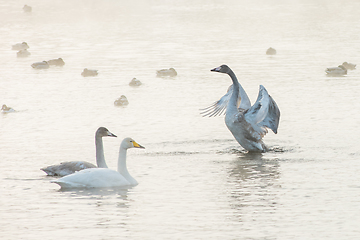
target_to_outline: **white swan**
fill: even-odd
[[[126,159],[127,149],[132,148],[145,148],[140,145],[130,138],[125,138],[121,143],[119,152],[118,163],[118,171],[113,170],[106,168],[93,168],[87,169],[68,175],[57,180],[52,181],[50,182],[56,183],[61,186],[62,189],[71,188],[108,188],[115,187],[134,186],[139,183],[129,174],[126,164]]]
[[[21,42],[23,43],[18,43],[14,45],[12,45],[12,50],[24,50],[29,48],[28,44],[25,42]]]
[[[94,164],[84,161],[72,161],[68,162],[63,162],[59,164],[55,165],[52,165],[45,168],[40,169],[47,173],[47,175],[52,176],[65,176],[76,172],[82,170],[89,168],[97,168]],[[102,137],[110,136],[111,137],[117,137],[117,136],[110,132],[107,128],[103,127],[99,127],[96,132],[95,135],[96,157],[96,159],[97,167],[101,168],[108,168],[108,167],[105,161],[103,143]]]
[[[334,67],[328,68],[324,71],[329,75],[346,75],[347,73],[347,69],[342,65],[337,66],[339,67]]]
[[[267,149],[262,139],[267,132],[266,128],[270,128],[276,135],[278,127],[280,115],[280,112],[277,105],[265,88],[261,84],[260,87],[258,97],[254,105],[252,106],[246,93],[238,81],[233,71],[226,65],[221,65],[221,66],[211,70],[212,71],[228,74],[234,83],[229,88],[227,93],[219,100],[209,107],[204,109],[203,115],[211,117],[212,116],[221,115],[225,109],[225,121],[226,125],[237,141],[242,147],[249,151],[258,152],[265,152]]]

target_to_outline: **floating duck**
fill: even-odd
[[[344,62],[342,65],[348,70],[355,70],[356,68],[356,64],[348,63],[349,62]]]
[[[267,49],[266,54],[269,55],[276,55],[277,52],[276,51],[274,48],[270,47],[271,48]]]
[[[85,77],[92,76],[97,76],[98,74],[98,70],[93,70],[85,68],[81,74],[81,75]]]
[[[31,12],[32,11],[32,7],[27,5],[24,5],[23,10],[25,12]]]
[[[65,63],[62,58],[57,58],[59,59],[55,59],[49,60],[47,61],[49,65],[60,66],[66,65],[65,64]]]
[[[158,77],[164,77],[168,76],[173,77],[177,75],[177,73],[175,69],[173,68],[168,68],[170,69],[165,69],[157,70],[156,72]]]
[[[1,110],[2,113],[8,113],[15,112],[15,110],[13,108],[9,107],[5,104],[3,104]]]
[[[17,51],[17,57],[27,57],[31,55],[31,53],[26,49],[22,50],[21,49],[18,53]]]
[[[328,68],[324,71],[328,74],[326,75],[346,75],[347,73],[347,69],[342,65],[337,66],[339,67],[334,67]]]
[[[49,65],[47,61],[43,61],[41,62],[36,62],[31,65],[33,68],[38,69],[45,69],[49,68]]]
[[[114,101],[114,105],[119,106],[124,106],[129,104],[129,103],[125,95],[121,95],[119,98]]]
[[[129,85],[132,86],[140,86],[142,84],[141,81],[135,78],[134,78],[130,81]]]
[[[12,50],[24,50],[29,48],[28,44],[25,42],[21,42],[23,43],[18,43],[14,45],[12,45]]]

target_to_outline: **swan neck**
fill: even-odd
[[[118,171],[121,175],[126,176],[124,175],[129,175],[127,168],[126,161],[127,153],[127,149],[122,147],[120,147],[118,159]]]
[[[108,167],[105,161],[104,152],[102,137],[96,136],[95,136],[96,154],[96,162],[98,167],[101,168],[108,168]]]
[[[231,97],[230,98],[228,105],[227,110],[232,111],[233,111],[237,110],[238,106],[239,91],[239,87],[241,87],[240,83],[238,81],[236,76],[232,70],[230,69],[229,73],[227,74],[231,77],[233,84],[233,92]]]

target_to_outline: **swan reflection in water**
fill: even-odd
[[[280,165],[277,159],[266,159],[262,153],[237,153],[238,157],[231,161],[228,170],[228,182],[231,187],[231,191],[228,196],[228,201],[231,208],[234,209],[234,216],[240,220],[245,217],[249,217],[252,218],[259,214],[271,218],[271,215],[276,211],[279,200],[278,189],[281,187],[278,183],[278,179],[280,178],[281,174],[279,170]]]

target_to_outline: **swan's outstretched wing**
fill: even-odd
[[[232,95],[233,91],[233,85],[230,85],[226,94],[217,101],[215,102],[210,106],[200,110],[203,112],[199,113],[204,117],[206,116],[211,117],[219,116],[225,113],[228,103]],[[243,92],[243,99],[240,98],[241,94],[239,94],[238,101],[237,106],[238,104],[239,109],[249,109],[251,106],[250,100],[244,90],[240,87],[239,88],[239,93]]]
[[[252,107],[248,109],[244,115],[246,121],[251,124],[254,130],[263,137],[267,132],[266,128],[270,128],[276,135],[279,123],[280,113],[279,109],[276,103],[268,93],[266,89],[261,85],[260,86],[258,97],[255,103]]]

